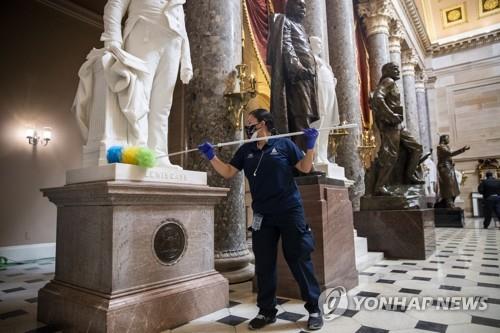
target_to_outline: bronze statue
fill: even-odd
[[[403,108],[401,104],[400,92],[395,82],[400,79],[400,72],[398,66],[393,63],[387,63],[382,68],[382,76],[376,89],[371,93],[370,102],[376,124],[380,132],[381,142],[381,146],[372,171],[373,185],[373,189],[367,188],[367,194],[384,195],[395,195],[394,191],[389,190],[387,185],[417,184],[424,183],[415,173],[423,151],[422,147],[402,125],[403,119]]]
[[[276,126],[279,132],[284,133],[299,131],[309,127],[310,123],[319,120],[317,96],[316,67],[314,54],[309,43],[309,37],[305,31],[302,23],[306,13],[305,0],[289,0],[286,5],[286,14],[278,14],[274,15],[269,35],[268,46],[267,62],[271,69],[272,76],[271,87],[271,112],[274,117]],[[302,150],[306,150],[303,136],[296,136],[295,141]]]
[[[456,197],[460,194],[459,185],[456,177],[454,165],[452,157],[461,154],[470,149],[469,145],[455,151],[451,151],[449,145],[449,135],[441,135],[437,149],[438,167],[437,165],[438,172],[439,188],[440,200],[436,205],[436,207],[443,208],[454,208],[454,202]]]

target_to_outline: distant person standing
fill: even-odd
[[[484,228],[487,229],[491,221],[493,210],[497,216],[500,220],[500,180],[494,178],[492,172],[487,171],[486,175],[486,179],[482,180],[478,188],[478,192],[482,194],[484,199]]]

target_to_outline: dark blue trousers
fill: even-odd
[[[490,224],[492,217],[493,213],[493,211],[499,220],[500,218],[500,196],[496,195],[490,195],[485,201],[483,213],[484,215],[484,219],[483,224],[485,228],[488,228]]]
[[[281,236],[284,257],[292,273],[300,288],[302,298],[305,302],[305,308],[310,313],[319,312],[318,299],[321,291],[315,276],[310,254],[314,249],[314,240],[310,228],[305,222],[303,207],[299,206],[280,214],[269,214],[264,216],[260,230],[252,232],[252,241],[255,258],[255,267],[258,291],[257,302],[259,313],[268,316],[275,316],[277,312],[276,305],[277,273],[276,269],[277,251],[278,242]]]

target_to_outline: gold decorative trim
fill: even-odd
[[[271,14],[274,14],[275,12],[274,6],[272,0],[267,0],[267,5],[268,3],[269,9]]]
[[[500,13],[500,0],[478,0],[478,4],[479,18],[483,18],[487,16],[498,14]]]
[[[443,28],[447,28],[461,24],[467,22],[466,2],[464,2],[461,4],[446,8],[441,10]]]

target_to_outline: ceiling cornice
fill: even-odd
[[[56,10],[64,14],[74,18],[80,21],[103,30],[104,28],[102,18],[102,16],[93,12],[74,3],[70,1],[64,0],[37,0],[39,3]]]
[[[443,44],[435,44],[431,45],[431,51],[433,56],[437,56],[464,50],[483,46],[495,42],[500,41],[500,29],[498,29],[493,31],[474,36],[451,42]]]
[[[414,0],[402,0],[401,2],[406,14],[410,19],[413,27],[416,32],[425,51],[430,52],[431,42],[426,29],[425,25],[421,17],[415,4]]]

